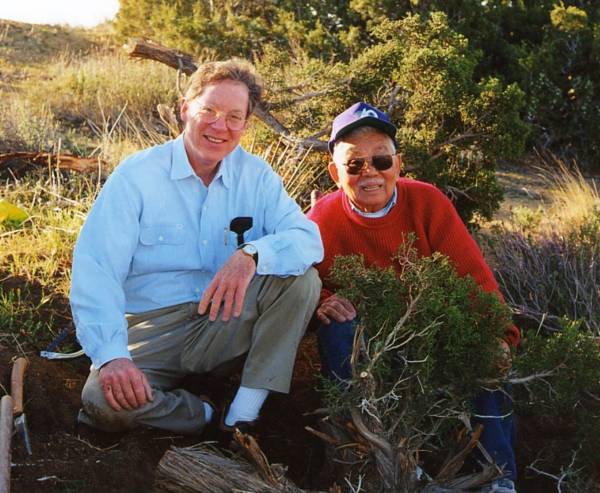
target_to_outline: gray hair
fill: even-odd
[[[352,130],[335,141],[334,150],[338,143],[346,141],[350,137],[355,138],[360,137],[364,137],[368,134],[377,133],[383,135],[387,137],[391,145],[393,150],[393,154],[397,153],[396,152],[396,148],[393,139],[386,133],[374,127],[367,125],[363,125]]]

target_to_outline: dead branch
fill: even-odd
[[[245,456],[254,466],[260,475],[262,479],[275,488],[281,486],[280,483],[266,457],[252,436],[242,433],[236,429],[234,435],[235,441],[241,446]]]
[[[560,371],[560,370],[565,368],[565,364],[561,364],[551,370],[542,371],[542,372],[522,377],[505,379],[501,378],[495,379],[479,379],[478,383],[485,386],[494,387],[505,383],[516,384],[523,384],[528,383],[535,380],[542,380],[546,378],[554,375]]]
[[[178,119],[175,112],[171,106],[164,104],[157,104],[157,110],[161,120],[165,125],[169,131],[172,138],[176,138],[182,131],[182,127],[181,123]]]
[[[305,426],[305,430],[312,434],[323,441],[330,444],[334,446],[336,446],[340,445],[340,440],[325,433],[315,429],[309,426]]]
[[[459,437],[459,442],[457,446],[458,453],[451,455],[442,466],[435,479],[439,483],[454,478],[463,465],[466,458],[476,446],[481,434],[483,430],[483,425],[479,424],[475,428],[472,433],[468,433],[464,428]]]
[[[449,488],[450,491],[463,491],[472,489],[490,482],[499,477],[498,468],[495,464],[486,464],[479,472],[461,476],[451,481],[444,483],[444,487]]]
[[[192,55],[180,51],[165,47],[152,41],[139,38],[137,38],[130,41],[125,47],[130,57],[134,58],[149,59],[161,62],[175,69],[179,69],[187,75],[193,74],[197,68]]]
[[[264,109],[263,105],[259,105],[254,109],[254,114],[264,123],[286,140],[292,143],[300,146],[304,148],[311,148],[314,150],[321,152],[328,152],[327,143],[315,138],[311,137],[303,139],[292,136],[291,132],[272,115],[271,113]]]
[[[0,154],[0,168],[5,167],[10,167],[14,169],[19,169],[27,167],[31,164],[47,166],[55,168],[70,170],[85,173],[96,172],[106,168],[106,163],[98,158],[88,158],[67,154],[60,154],[37,152],[11,152]]]
[[[126,46],[129,57],[147,59],[157,61],[165,64],[173,68],[180,70],[187,75],[193,74],[197,68],[192,56],[183,52],[171,49],[144,39],[133,39]],[[254,114],[263,122],[286,140],[294,144],[305,148],[309,148],[321,152],[328,152],[327,143],[314,137],[304,138],[294,137],[291,132],[268,111],[269,103],[265,102],[255,108]],[[317,93],[310,93],[305,95],[305,99],[320,95]]]

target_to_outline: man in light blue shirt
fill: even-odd
[[[269,391],[288,392],[298,344],[317,303],[321,283],[312,265],[323,258],[322,242],[315,224],[305,218],[297,204],[285,192],[281,180],[264,161],[238,146],[252,111],[261,98],[262,85],[251,64],[237,60],[203,64],[193,76],[180,110],[185,129],[179,138],[130,156],[114,170],[91,210],[78,238],[73,259],[71,302],[78,339],[93,364],[82,394],[81,422],[110,431],[145,425],[182,433],[199,433],[216,411],[208,401],[177,387],[187,374],[208,372],[245,354],[241,386],[225,413],[222,428],[228,431],[254,423]]]

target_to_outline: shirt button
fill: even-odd
[[[205,245],[207,245],[208,241],[206,240],[202,240],[202,244]]]
[[[164,237],[163,236],[159,236],[158,239],[158,240],[162,242],[164,239]]]

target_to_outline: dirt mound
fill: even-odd
[[[88,373],[89,360],[85,357],[69,361],[49,361],[29,352],[30,365],[27,371],[25,385],[25,409],[31,437],[33,455],[28,457],[25,453],[21,437],[15,435],[13,442],[12,490],[16,492],[49,492],[82,491],[89,492],[138,492],[151,491],[156,467],[162,455],[171,445],[188,446],[203,440],[208,440],[215,434],[209,429],[202,438],[177,436],[150,430],[142,430],[121,434],[114,434],[99,432],[75,423],[80,404],[80,393]],[[267,402],[258,429],[259,441],[270,461],[283,463],[289,466],[289,475],[292,480],[307,487],[320,487],[318,476],[323,456],[321,444],[303,429],[306,424],[314,424],[315,417],[305,415],[319,406],[319,397],[315,390],[318,359],[314,334],[310,334],[303,341],[290,395],[272,395]],[[217,383],[200,377],[186,381],[186,388],[206,393],[219,402],[235,391],[235,378]],[[2,346],[0,350],[0,372],[3,388],[9,388],[10,382],[11,360],[15,355],[14,351]]]

